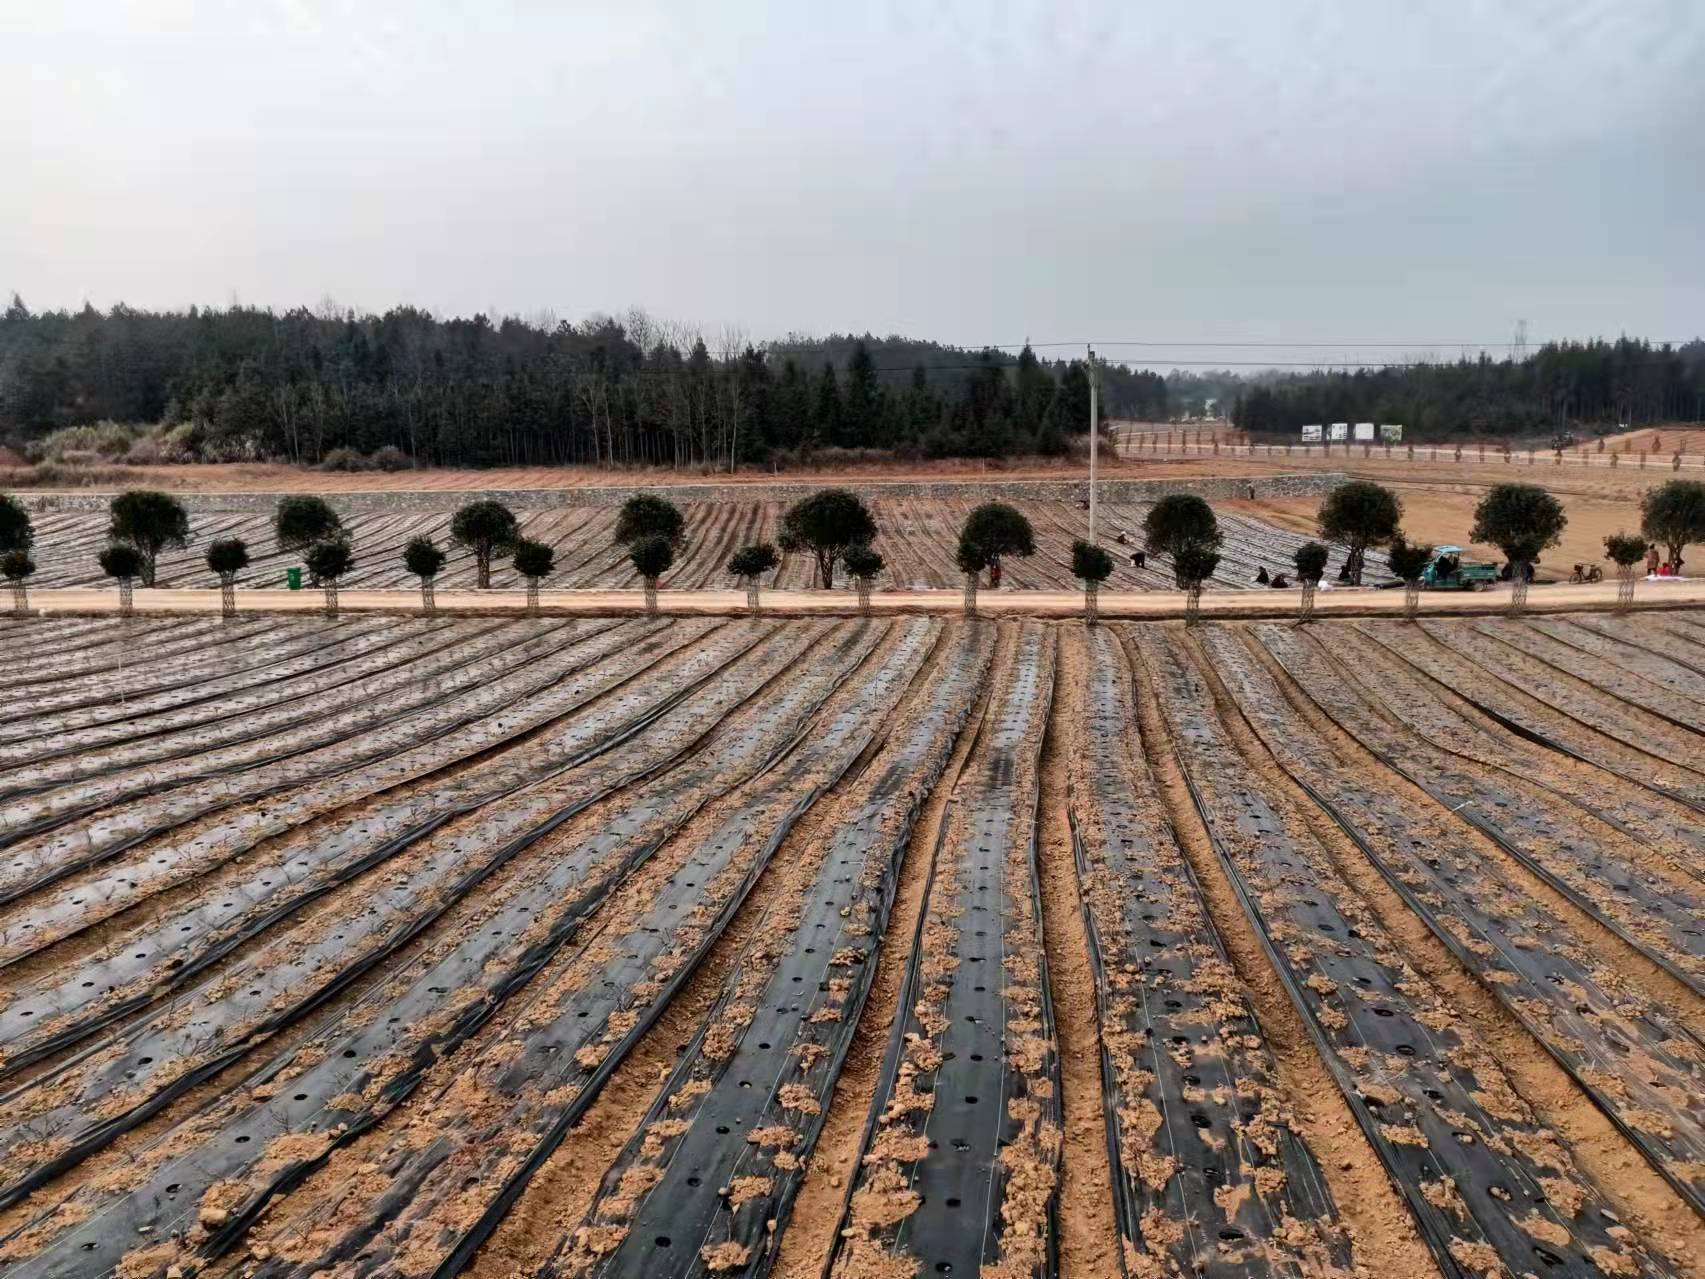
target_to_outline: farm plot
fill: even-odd
[[[12,623],[32,647],[0,680],[0,1274],[36,1279],[640,1277],[1243,1276],[1705,1277],[1705,866],[1705,630],[1683,615],[1181,626],[942,619],[391,618]],[[706,525],[697,574],[775,513],[730,502]],[[918,503],[901,536],[942,536],[958,513]],[[586,574],[609,572],[608,547],[587,549]]]
[[[954,560],[959,528],[975,503],[962,499],[874,497],[869,501],[880,530],[876,545],[888,564],[877,585],[885,589],[955,588],[962,580]],[[547,584],[558,589],[636,588],[640,580],[613,537],[617,511],[613,506],[518,512],[523,533],[556,549],[556,569]],[[473,554],[449,541],[449,515],[441,511],[404,511],[347,518],[357,563],[342,584],[356,588],[405,588],[417,585],[400,563],[402,548],[414,536],[432,536],[450,555],[437,584],[446,589],[470,589],[476,584]],[[729,588],[736,584],[724,567],[732,551],[752,541],[776,541],[784,507],[772,501],[683,502],[687,544],[665,580],[672,589]],[[215,581],[202,559],[213,537],[241,536],[248,544],[253,562],[237,579],[241,586],[280,586],[286,566],[301,564],[301,554],[278,549],[265,514],[192,513],[190,546],[161,553],[159,586],[211,586]],[[1007,586],[1017,589],[1070,589],[1070,543],[1084,533],[1085,514],[1067,502],[1020,499],[1015,503],[1031,521],[1037,537],[1037,555],[1005,564]],[[37,586],[97,586],[107,584],[94,558],[107,540],[105,516],[59,514],[38,521]],[[1254,589],[1257,567],[1286,572],[1304,535],[1238,513],[1221,518],[1226,541],[1213,585],[1216,589]],[[1144,505],[1108,506],[1104,538],[1116,556],[1109,590],[1173,589],[1170,566],[1161,556],[1138,570],[1129,557],[1140,544]],[[816,568],[809,555],[786,554],[767,585],[785,588],[810,588]],[[502,558],[493,563],[492,586],[516,590],[522,582]],[[1366,580],[1372,586],[1392,581],[1380,554],[1368,557]],[[1112,540],[1123,533],[1127,546]]]

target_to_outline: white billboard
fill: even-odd
[[[1379,428],[1381,439],[1388,443],[1401,442],[1403,434],[1403,424],[1381,424]]]
[[[1306,424],[1301,427],[1301,438],[1304,443],[1317,442],[1321,441],[1323,428],[1320,424]]]
[[[1348,438],[1349,424],[1345,422],[1339,422],[1328,425],[1328,440],[1333,441],[1343,441]]]
[[[1371,422],[1357,422],[1354,426],[1354,439],[1359,442],[1373,441],[1375,433],[1375,424]]]

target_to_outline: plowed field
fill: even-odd
[[[943,618],[0,620],[0,1210],[0,1276],[35,1279],[777,1276],[830,1279],[1256,1276],[1705,1276],[1705,625],[1689,613],[1437,620],[1105,625]],[[919,505],[889,548],[936,545],[949,518]],[[761,532],[772,511],[724,506],[727,541]]]
[[[958,532],[975,503],[969,499],[889,497],[870,502],[880,532],[875,544],[887,562],[877,589],[955,588],[963,580],[954,562]],[[524,533],[556,549],[556,570],[544,583],[551,589],[637,588],[641,581],[613,537],[618,508],[589,506],[519,513]],[[448,541],[449,513],[401,512],[352,516],[347,520],[357,564],[341,584],[352,589],[416,586],[402,564],[402,549],[413,536],[432,536],[451,556],[436,585],[444,591],[475,586],[475,563],[471,553]],[[776,540],[784,506],[768,501],[693,502],[689,497],[680,503],[687,518],[687,546],[664,580],[669,589],[732,588],[737,582],[724,568],[731,553],[746,543]],[[189,546],[162,553],[157,581],[161,587],[217,585],[203,561],[207,545],[216,538],[242,537],[251,549],[252,565],[237,579],[242,586],[282,586],[285,566],[301,564],[301,555],[277,547],[269,514],[200,512],[192,514]],[[107,542],[107,517],[90,513],[52,512],[37,516],[34,587],[110,586],[95,558]],[[1310,528],[1290,529],[1248,515],[1226,512],[1220,518],[1225,540],[1213,589],[1255,589],[1257,568],[1290,572],[1294,549],[1314,536]],[[1035,527],[1037,554],[1005,565],[1005,584],[1017,589],[1076,588],[1070,569],[1071,542],[1085,533],[1085,514],[1069,503],[1028,499],[1017,503]],[[1159,557],[1136,569],[1129,554],[1140,545],[1145,505],[1106,504],[1099,518],[1116,565],[1106,590],[1174,589],[1170,564]],[[808,589],[814,585],[814,564],[809,554],[786,555],[765,586]],[[1369,585],[1392,581],[1382,555],[1371,552],[1364,578]],[[517,590],[522,583],[506,560],[494,563],[493,586]],[[1122,531],[1129,540],[1126,548],[1113,541]],[[1334,550],[1333,567],[1341,563],[1342,550]]]

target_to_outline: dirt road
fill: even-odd
[[[986,615],[1057,617],[1081,614],[1085,600],[1078,591],[983,591],[977,597],[977,611]],[[540,610],[547,615],[609,615],[641,612],[644,594],[636,590],[541,591]],[[1297,614],[1298,591],[1204,593],[1201,614],[1221,618],[1290,618]],[[847,615],[859,611],[855,594],[843,591],[771,590],[761,594],[761,612],[778,615]],[[1616,583],[1609,581],[1592,585],[1540,585],[1528,598],[1530,612],[1612,609],[1616,602]],[[1401,590],[1334,590],[1323,587],[1316,598],[1316,613],[1335,616],[1389,616],[1403,613]],[[1098,609],[1103,617],[1167,618],[1184,615],[1186,599],[1181,591],[1101,592]],[[78,588],[30,592],[30,611],[44,617],[117,612],[117,591]],[[736,615],[748,611],[743,590],[659,591],[658,612],[671,615]],[[964,607],[959,589],[873,592],[872,613],[957,615]],[[135,612],[150,615],[215,614],[221,605],[218,589],[136,590]],[[437,591],[437,611],[452,614],[519,614],[527,605],[523,592]],[[312,613],[325,607],[321,590],[256,589],[238,593],[239,613]],[[1705,605],[1705,579],[1643,580],[1636,585],[1635,605],[1641,609]],[[1507,587],[1485,592],[1422,595],[1421,611],[1430,615],[1500,613],[1510,606]],[[409,590],[344,590],[338,598],[344,612],[419,613],[420,593]]]

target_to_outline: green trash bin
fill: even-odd
[[[286,569],[287,587],[291,590],[300,590],[302,585],[302,571],[300,567],[293,566]]]

